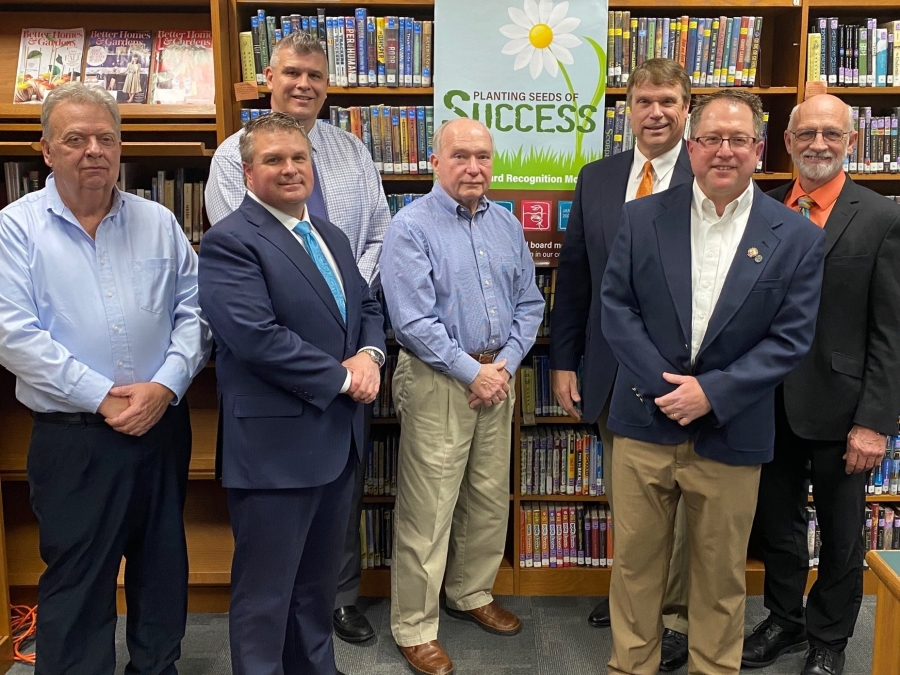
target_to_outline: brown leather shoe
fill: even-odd
[[[516,634],[522,629],[522,623],[516,615],[505,609],[494,600],[487,605],[469,611],[455,610],[447,606],[446,610],[449,615],[459,619],[475,622],[482,628],[491,633],[504,636],[511,636]]]
[[[434,640],[423,644],[407,647],[397,645],[401,653],[406,659],[410,668],[415,672],[425,675],[451,675],[454,671],[452,662],[437,640]]]

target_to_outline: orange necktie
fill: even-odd
[[[653,167],[651,161],[647,160],[645,163],[643,169],[643,174],[635,196],[636,199],[647,196],[652,194],[653,182]]]

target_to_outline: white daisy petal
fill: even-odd
[[[517,25],[529,31],[533,24],[525,13],[521,9],[511,7],[507,9],[511,20]]]
[[[552,29],[555,29],[557,23],[564,19],[567,13],[569,2],[562,2],[553,8],[546,22]]]
[[[582,44],[582,41],[573,35],[569,34],[555,34],[553,39],[552,44],[569,48],[573,48]]]
[[[543,53],[543,64],[545,68],[550,75],[555,78],[558,74],[559,70],[558,63],[551,53],[549,53],[545,50]]]
[[[557,44],[550,43],[549,49],[553,56],[560,62],[566,65],[570,65],[574,63],[574,59],[568,49]]]
[[[542,50],[535,50],[530,62],[530,73],[533,79],[537,79],[541,72],[543,67]]]
[[[580,19],[573,17],[564,19],[554,26],[552,28],[555,35],[570,33],[580,25]]]
[[[553,6],[552,0],[540,0],[539,9],[539,17],[540,23],[547,23],[548,19],[550,18]]]
[[[536,50],[529,43],[517,56],[514,63],[514,70],[518,70],[523,68],[530,63]]]
[[[540,22],[540,15],[537,3],[533,0],[525,0],[524,7],[524,12],[528,18],[531,26]]]
[[[515,24],[508,24],[503,26],[499,30],[499,32],[506,37],[512,39],[528,38],[529,30]]]
[[[526,46],[530,45],[528,38],[512,40],[505,45],[501,51],[503,54],[512,55],[520,53]]]

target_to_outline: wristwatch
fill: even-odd
[[[359,350],[359,353],[365,353],[370,356],[379,368],[383,366],[385,362],[385,358],[378,350],[374,348],[367,347]]]

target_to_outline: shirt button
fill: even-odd
[[[703,285],[704,288],[709,288],[710,286],[709,282],[704,282]]]
[[[109,297],[113,297],[113,292],[109,291],[108,293],[107,291],[107,296]]]
[[[497,340],[496,339],[492,339],[491,342],[492,344],[497,342]]]
[[[119,332],[120,331],[120,327],[117,325],[116,324],[113,328],[113,329],[115,332]]]
[[[479,250],[479,255],[484,255],[484,251],[483,250]]]
[[[485,280],[485,285],[488,285],[489,286],[491,282],[490,282],[489,278],[488,280]]]
[[[713,255],[712,251],[707,252],[707,258],[712,258],[713,256]]]
[[[118,365],[119,367],[123,367],[124,366],[124,362],[120,360],[119,362],[118,360]]]
[[[496,313],[494,309],[491,309],[490,313],[493,315]]]

